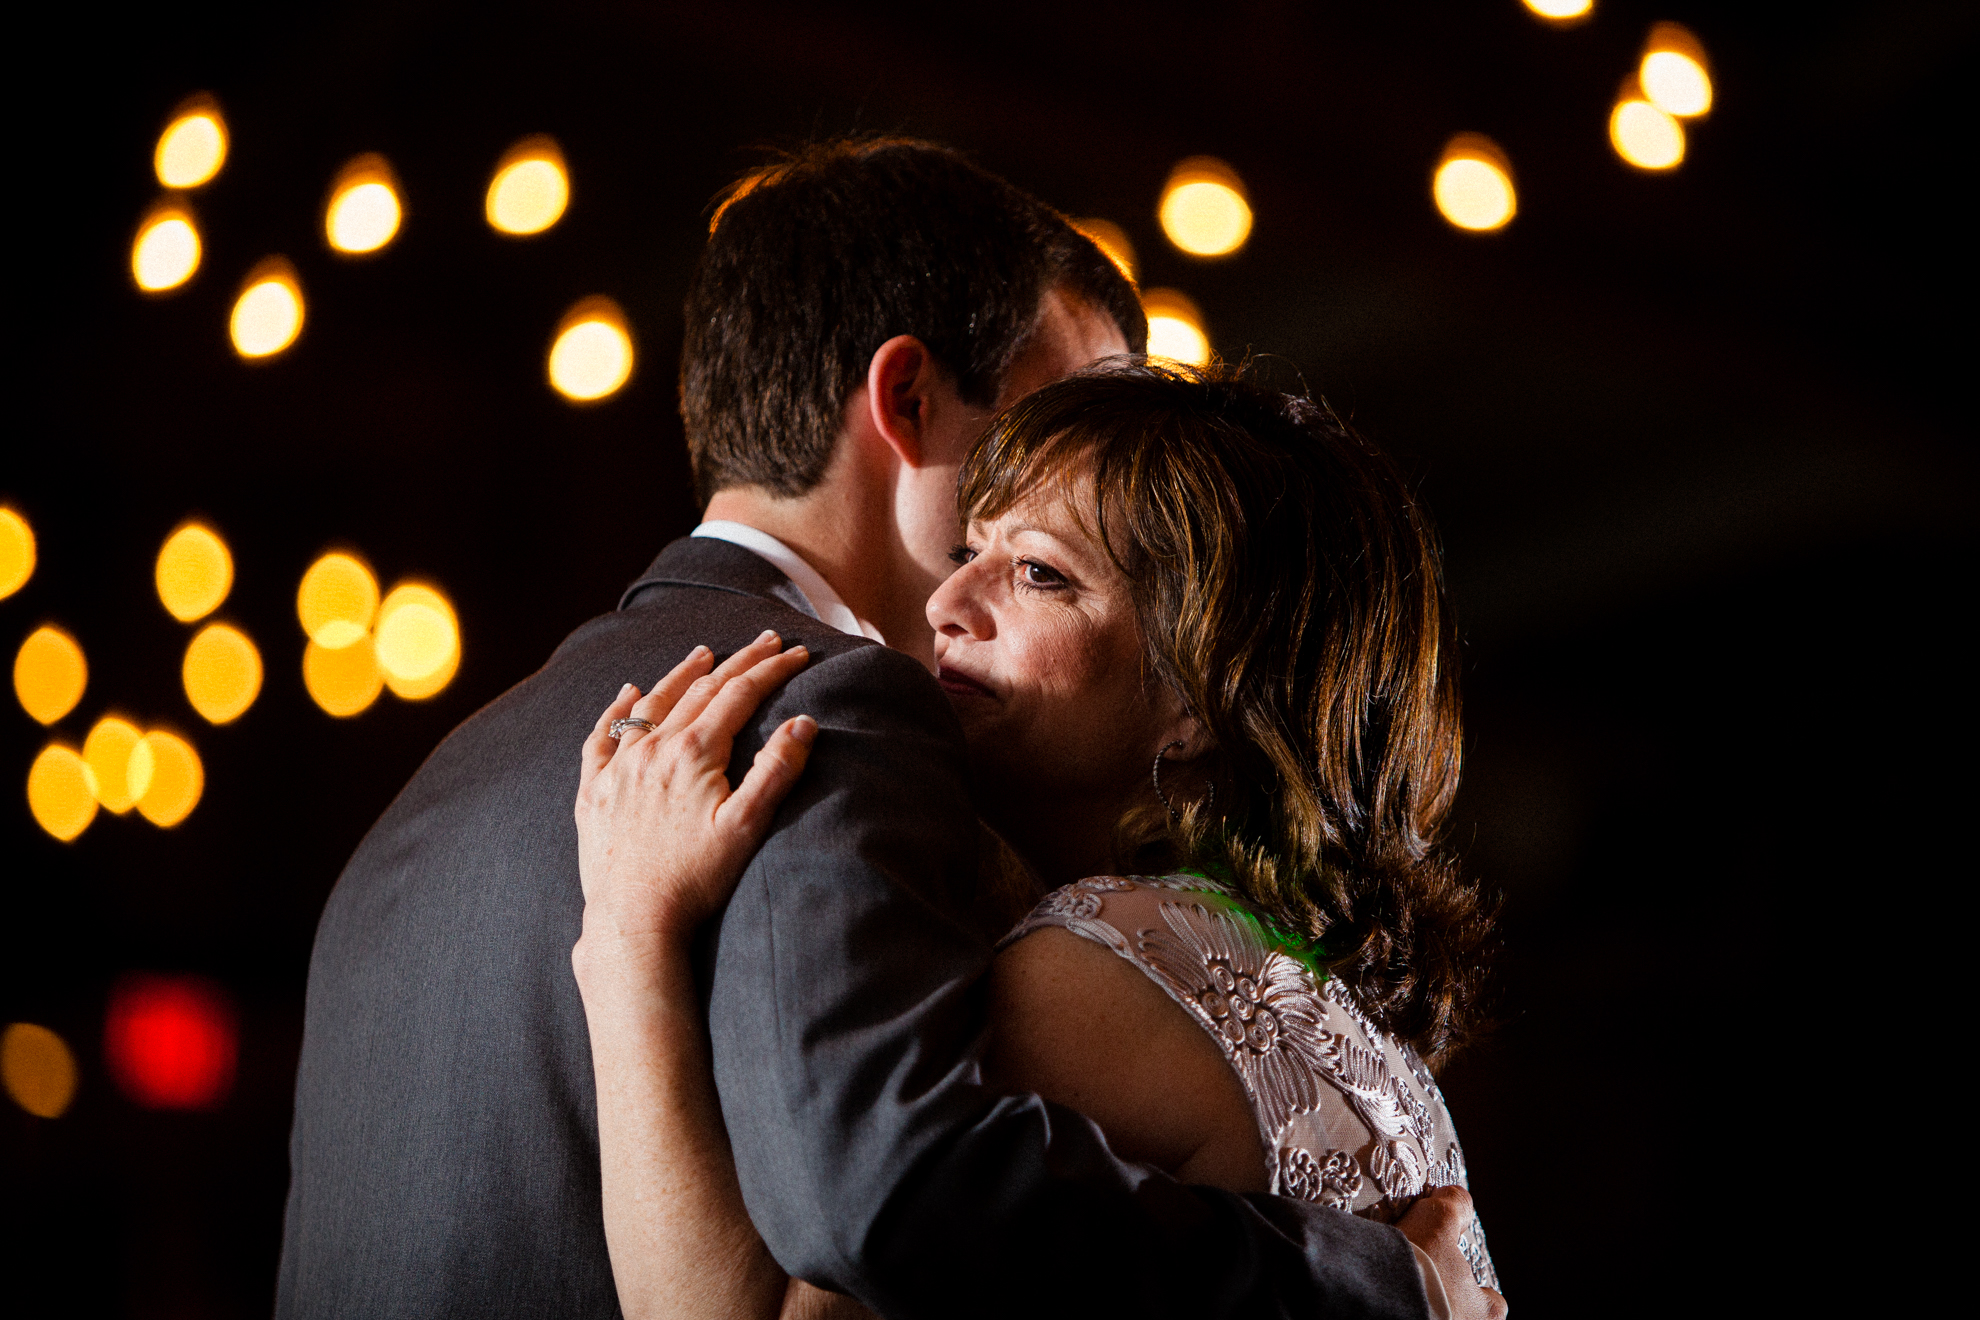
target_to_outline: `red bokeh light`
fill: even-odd
[[[234,1009],[222,989],[201,977],[134,974],[121,979],[111,994],[104,1039],[106,1061],[112,1075],[129,1098],[147,1108],[180,1109],[210,1108],[222,1102],[232,1089],[236,1070],[238,1033]]]

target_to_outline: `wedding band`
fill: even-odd
[[[608,736],[615,741],[620,741],[627,731],[635,729],[645,732],[651,732],[658,727],[656,723],[639,717],[626,717],[614,721],[610,726]]]

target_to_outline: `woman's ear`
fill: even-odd
[[[1216,747],[1216,740],[1194,715],[1185,712],[1176,718],[1162,734],[1161,754],[1165,760],[1180,763],[1193,761]]]

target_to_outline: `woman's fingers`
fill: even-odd
[[[732,654],[719,665],[690,681],[668,709],[658,714],[649,714],[636,705],[634,715],[655,720],[663,737],[670,736],[694,721],[729,681],[781,650],[781,640],[774,631],[767,630],[755,640]]]
[[[713,664],[713,652],[704,645],[697,645],[688,655],[663,677],[650,693],[633,703],[626,715],[660,725],[697,680],[707,673]],[[642,739],[649,730],[634,727],[627,729],[618,741],[620,746],[627,746]]]
[[[756,756],[751,768],[716,815],[749,837],[752,845],[765,834],[776,809],[800,776],[818,732],[817,722],[807,715],[801,715],[783,723]]]
[[[581,753],[581,787],[588,785],[612,758],[617,745],[610,737],[610,725],[616,720],[625,716],[640,697],[640,691],[635,685],[628,683],[623,685],[619,692],[601,715],[583,745]]]
[[[808,650],[800,645],[760,660],[743,673],[732,678],[711,698],[701,714],[693,722],[710,752],[719,754],[721,763],[726,764],[730,744],[737,733],[747,724],[765,698],[802,669],[809,659]]]

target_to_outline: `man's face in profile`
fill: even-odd
[[[1121,329],[1107,312],[1056,285],[1041,298],[1036,327],[1006,373],[995,408],[1000,411],[1045,385],[1102,358],[1126,354],[1129,348]],[[945,579],[954,567],[948,556],[958,536],[954,497],[959,466],[987,426],[992,414],[953,401],[941,414],[952,420],[942,434],[930,437],[928,451],[931,457],[924,480],[912,486],[912,496],[922,507],[901,511],[900,526],[915,561],[929,573],[931,585]]]

